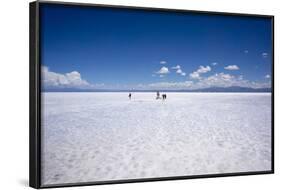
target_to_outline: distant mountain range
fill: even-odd
[[[47,92],[154,92],[158,91],[165,92],[270,92],[273,90],[270,88],[259,88],[255,89],[255,88],[242,87],[236,86],[232,86],[234,87],[214,87],[199,89],[192,89],[194,90],[188,89],[168,90],[169,89],[155,90],[125,90],[105,89],[85,89],[69,88],[65,88],[49,89],[45,89],[42,91]]]

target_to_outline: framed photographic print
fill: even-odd
[[[30,187],[38,188],[151,181],[258,174],[274,173],[274,24],[274,17],[269,15],[259,15],[133,7],[57,2],[40,1],[30,3]]]

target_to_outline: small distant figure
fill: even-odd
[[[131,101],[131,98],[132,94],[130,92],[128,96]]]
[[[157,94],[156,99],[160,99],[160,93],[161,92],[157,91],[156,96]]]
[[[167,96],[166,94],[162,94],[162,99],[165,100],[166,100]]]

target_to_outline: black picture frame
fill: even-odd
[[[112,184],[157,181],[170,180],[178,180],[200,178],[225,177],[230,176],[256,175],[259,174],[274,174],[274,15],[243,14],[239,13],[216,12],[202,11],[186,10],[159,8],[144,7],[122,6],[97,4],[79,3],[61,2],[49,1],[36,1],[29,4],[29,24],[30,35],[29,48],[30,65],[29,68],[30,85],[29,98],[29,169],[29,183],[30,187],[37,188],[63,187],[93,185]],[[191,13],[213,15],[235,16],[252,17],[267,18],[271,19],[272,25],[272,73],[271,82],[272,86],[271,101],[271,157],[271,170],[265,171],[246,172],[234,173],[208,174],[204,175],[182,176],[136,179],[104,181],[92,182],[74,183],[69,183],[58,185],[50,185],[44,186],[41,182],[41,137],[40,139],[41,131],[41,115],[41,87],[40,80],[41,82],[40,59],[40,36],[39,8],[41,4],[55,4],[65,6],[100,7],[106,7],[120,9],[128,9],[135,10],[140,9],[142,10],[153,11],[185,13]]]

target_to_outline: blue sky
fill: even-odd
[[[41,26],[41,61],[43,69],[43,86],[51,88],[86,88],[109,89],[167,89],[204,88],[216,86],[222,87],[235,86],[240,86],[257,88],[270,87],[272,54],[271,33],[271,19],[234,16],[225,16],[190,13],[186,14],[122,9],[66,6],[45,4],[40,9],[41,18],[40,22]]]

